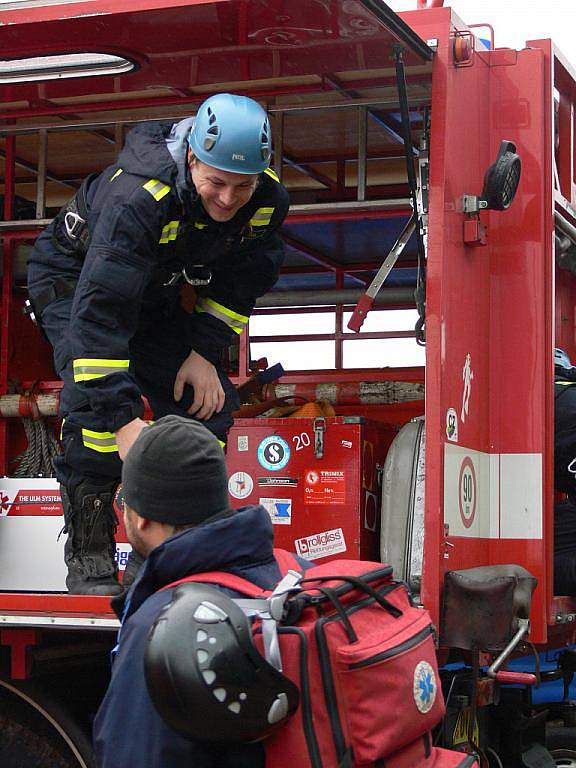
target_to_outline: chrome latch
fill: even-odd
[[[323,458],[324,454],[324,434],[326,430],[326,420],[322,417],[314,419],[313,425],[314,439],[314,454],[317,459]]]

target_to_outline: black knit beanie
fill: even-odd
[[[204,426],[197,421],[174,415],[168,415],[143,429],[125,457],[122,472],[122,491],[127,505],[144,518],[175,525],[197,524],[229,508],[226,465],[223,451],[216,437]]]

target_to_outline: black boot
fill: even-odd
[[[69,535],[65,546],[65,561],[68,568],[66,583],[69,592],[73,594],[96,595],[116,595],[123,591],[118,581],[118,572],[115,560],[115,533],[118,522],[112,505],[117,482],[113,481],[101,482],[90,479],[79,484],[70,496],[66,488],[61,486],[65,525],[64,532]]]
[[[129,555],[127,563],[123,574],[122,585],[125,589],[129,589],[139,572],[141,567],[145,560],[145,558],[133,548]]]

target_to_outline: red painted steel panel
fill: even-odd
[[[62,53],[63,41],[67,52],[97,52],[123,56],[134,61],[137,67],[134,71],[117,76],[50,80],[42,84],[41,98],[36,83],[9,84],[3,87],[0,102],[13,102],[14,114],[21,114],[22,100],[32,100],[31,109],[39,114],[83,110],[82,100],[94,102],[98,94],[114,94],[114,100],[136,91],[133,108],[154,100],[153,89],[159,89],[158,100],[200,102],[207,94],[194,91],[197,87],[240,80],[244,87],[250,81],[313,76],[381,67],[399,35],[385,26],[385,20],[366,8],[360,0],[314,3],[313,20],[309,0],[292,0],[288,8],[281,0],[224,0],[209,2],[169,0],[160,4],[137,0],[120,3],[115,0],[104,0],[97,4],[89,2],[16,9],[3,12],[4,26],[0,27],[0,42],[3,58],[9,59]],[[320,92],[324,88],[321,79],[287,85],[293,91],[304,91],[312,85]],[[72,96],[84,98],[55,111],[47,102]],[[280,92],[285,83],[262,83],[269,93]],[[407,64],[420,63],[420,58],[406,47]],[[381,14],[391,13],[384,5]],[[404,34],[414,38],[407,27]]]
[[[77,618],[109,618],[115,616],[110,606],[110,597],[102,596],[84,596],[61,594],[8,593],[0,591],[0,614],[29,615],[35,614],[42,615],[48,615],[52,614]]]
[[[443,574],[446,570],[513,561],[526,567],[540,579],[532,610],[532,637],[538,641],[546,640],[546,609],[551,600],[552,538],[552,462],[552,306],[553,294],[551,170],[551,66],[541,50],[477,52],[471,66],[457,68],[452,61],[452,40],[448,32],[450,10],[438,9],[409,19],[407,13],[403,16],[424,39],[438,38],[439,46],[433,69],[433,89],[430,176],[430,215],[427,298],[426,462],[426,529],[423,592],[424,602],[437,620]],[[484,248],[468,248],[463,241],[463,194],[481,194],[485,170],[494,161],[501,139],[515,141],[524,166],[518,195],[509,211],[481,214],[482,221],[488,225],[488,245]],[[497,487],[485,483],[478,513],[485,516],[487,523],[497,519],[492,538],[477,534],[452,536],[442,547],[448,505],[458,503],[459,486],[448,473],[445,461],[449,409],[456,413],[458,432],[454,443],[465,461],[467,449],[480,459]],[[531,515],[540,503],[541,513],[529,538],[509,523],[507,500],[517,480],[509,472],[507,461],[517,458],[522,466],[542,460],[541,478]],[[507,538],[498,538],[499,532],[508,526]]]

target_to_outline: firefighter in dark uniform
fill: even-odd
[[[576,595],[576,367],[573,367],[567,353],[560,349],[555,349],[555,420],[554,453],[555,490],[565,494],[568,498],[556,504],[554,520],[555,532],[554,595]]]
[[[116,522],[113,499],[121,471],[121,461],[145,424],[142,394],[148,399],[155,418],[174,413],[200,420],[223,442],[239,399],[221,367],[221,353],[245,327],[256,300],[275,284],[283,258],[283,247],[278,232],[288,210],[288,195],[270,166],[271,130],[265,110],[250,98],[221,93],[204,101],[196,116],[174,124],[144,123],[131,130],[116,164],[84,181],[79,191],[38,239],[28,263],[28,286],[31,308],[54,349],[55,369],[64,382],[60,403],[63,454],[56,460],[56,472],[61,484],[67,539],[65,550],[68,590],[77,594],[119,594],[114,537]],[[184,283],[195,285],[197,297],[193,314],[181,308],[180,292]]]

